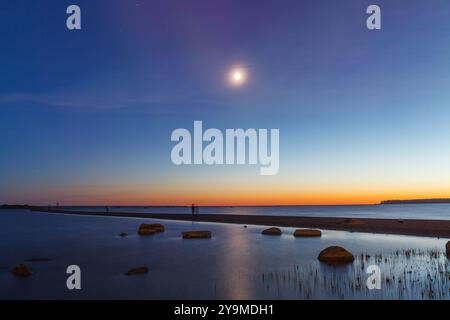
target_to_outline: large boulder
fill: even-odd
[[[25,265],[21,264],[20,264],[16,266],[10,271],[16,276],[21,277],[28,277],[32,275],[33,274],[32,270]]]
[[[320,230],[310,229],[298,229],[293,233],[294,237],[321,237],[322,234]]]
[[[182,232],[182,237],[185,239],[200,239],[211,238],[212,234],[211,235],[211,231],[188,231],[186,232]]]
[[[331,246],[321,251],[318,257],[319,261],[328,263],[332,264],[336,264],[349,263],[354,261],[354,257],[353,254],[346,250],[345,248],[337,246]]]
[[[262,231],[262,234],[265,235],[271,235],[278,236],[282,234],[282,232],[279,228],[273,227],[266,229]]]
[[[449,257],[450,259],[450,242],[449,240],[446,244],[446,253],[447,257]]]
[[[145,274],[149,272],[149,271],[148,267],[144,266],[139,267],[133,268],[129,270],[124,274],[128,276],[134,275]]]
[[[140,225],[138,230],[138,234],[141,235],[145,236],[146,235],[152,235],[158,232],[162,232],[166,230],[162,224],[146,224],[144,223]]]

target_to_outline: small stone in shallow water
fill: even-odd
[[[293,233],[294,237],[321,237],[322,234],[320,230],[310,229],[298,229]]]
[[[282,233],[281,229],[275,227],[271,227],[271,228],[266,229],[262,231],[262,234],[265,235],[271,235],[278,236],[282,234]]]
[[[185,239],[194,239],[211,238],[211,235],[212,237],[211,231],[189,231],[185,232],[182,232],[182,237]]]
[[[149,272],[149,271],[148,267],[144,266],[140,266],[142,267],[138,267],[131,269],[124,274],[128,276],[134,275],[145,274]]]
[[[20,264],[16,266],[10,271],[16,276],[21,277],[28,277],[32,275],[32,270],[25,265],[21,264]]]
[[[126,233],[120,233],[119,236],[121,237],[125,237],[129,235]]]

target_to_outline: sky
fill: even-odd
[[[375,203],[387,199],[450,197],[450,4],[447,0],[409,1],[318,0],[313,1],[283,0],[187,0],[118,1],[114,0],[28,1],[1,1],[0,9],[0,203],[84,205],[274,205],[312,204],[356,204]],[[278,175],[260,176],[259,165],[175,166],[169,157],[174,144],[169,137],[177,127],[192,130],[194,120],[202,120],[204,128],[278,128],[280,132],[280,166]],[[72,4],[80,5],[82,29],[70,31],[66,28],[66,8]],[[381,7],[382,30],[368,30],[366,8],[373,3]],[[247,81],[240,86],[229,85],[228,76],[234,65],[246,69]]]

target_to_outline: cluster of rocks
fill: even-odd
[[[353,254],[344,248],[339,246],[330,246],[320,252],[318,256],[319,261],[330,264],[341,264],[352,263],[355,259]],[[143,224],[138,227],[138,234],[142,236],[152,235],[156,233],[165,231],[165,227],[161,224]],[[182,233],[182,239],[205,239],[213,237],[211,231],[187,231]],[[19,264],[11,269],[11,273],[18,277],[29,277],[34,273],[32,269],[23,264]],[[296,237],[321,237],[322,234],[320,230],[312,229],[298,229],[292,234]],[[124,274],[128,276],[145,274],[149,272],[148,266],[140,266],[129,270]],[[263,235],[279,236],[282,235],[281,229],[276,227],[272,227],[262,231]],[[48,258],[29,258],[28,262],[46,262],[51,260]],[[446,254],[450,259],[450,240],[446,244]],[[127,233],[121,233],[120,237],[126,237]]]
[[[294,237],[321,237],[322,234],[320,230],[312,229],[298,229],[293,233]],[[264,235],[270,235],[277,236],[282,235],[282,232],[280,228],[275,227],[271,227],[262,231],[263,236]]]
[[[319,261],[331,264],[339,264],[350,263],[354,261],[354,255],[348,251],[344,248],[337,246],[331,246],[321,251],[318,257]],[[312,229],[298,229],[293,233],[294,237],[321,237],[322,234],[320,230]],[[275,227],[271,227],[262,231],[262,234],[267,235],[278,236],[282,234],[281,229]]]
[[[329,264],[334,265],[352,263],[355,259],[354,255],[346,249],[342,247],[338,246],[330,246],[321,251],[317,257],[319,261]],[[321,237],[322,234],[320,230],[310,229],[296,229],[293,235],[296,237]],[[262,231],[262,234],[266,235],[275,236],[279,236],[283,234],[280,228],[272,227]],[[446,254],[449,259],[450,257],[450,240],[446,244]],[[353,219],[348,219],[347,223],[354,224],[358,224],[360,221]]]
[[[165,227],[161,224],[146,224],[144,223],[139,226],[138,231],[138,235],[145,236],[152,235],[156,233],[165,231]],[[187,231],[182,233],[182,238],[187,239],[200,239],[211,238],[212,234],[211,231]],[[127,271],[125,275],[129,276],[146,274],[150,271],[147,266],[142,266],[134,268]],[[128,235],[125,233],[121,233],[120,236],[124,237]]]
[[[159,232],[163,232],[165,231],[165,227],[161,224],[146,224],[144,223],[139,226],[138,230],[138,234],[142,236],[145,236],[152,235]],[[182,238],[187,239],[198,239],[211,238],[212,236],[212,232],[210,231],[185,231],[187,232],[182,232]],[[126,236],[125,232],[120,236]]]

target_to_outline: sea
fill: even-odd
[[[260,234],[265,226],[158,220],[142,218],[83,216],[4,209],[0,213],[0,299],[200,299],[397,299],[450,299],[450,263],[445,254],[445,244],[450,239],[323,230],[321,238],[293,238],[294,228],[282,228],[282,236],[267,236]],[[448,219],[448,205],[391,206],[277,207],[201,207],[199,213],[308,215],[362,217],[387,217]],[[346,265],[334,266],[319,262],[317,258],[321,250],[334,245],[342,246],[354,254],[355,262]],[[137,231],[140,224],[149,221],[163,224],[167,231],[146,237],[138,236]],[[81,271],[81,290],[67,289],[68,266],[77,265]],[[181,232],[192,230],[208,230],[212,232],[212,239],[182,239]],[[18,264],[25,264],[34,271],[29,278],[15,277],[10,270]],[[146,208],[151,212],[189,212],[189,207],[179,208]],[[128,270],[141,266],[148,266],[148,274],[130,276],[124,275]],[[378,271],[379,289],[371,287],[368,283],[374,265]],[[113,208],[125,211],[143,209],[143,207]],[[119,235],[126,232],[125,238]]]
[[[288,216],[338,217],[358,218],[378,218],[407,219],[417,219],[450,220],[450,204],[406,204],[384,205],[380,204],[378,205],[337,205],[285,206],[205,206],[199,207],[199,214],[225,214],[248,215],[265,215]],[[187,214],[191,213],[191,206],[109,206],[108,210],[112,212],[129,212],[152,213],[174,213],[178,214],[182,213]],[[97,211],[106,211],[106,206],[64,206],[63,209],[74,210]]]

